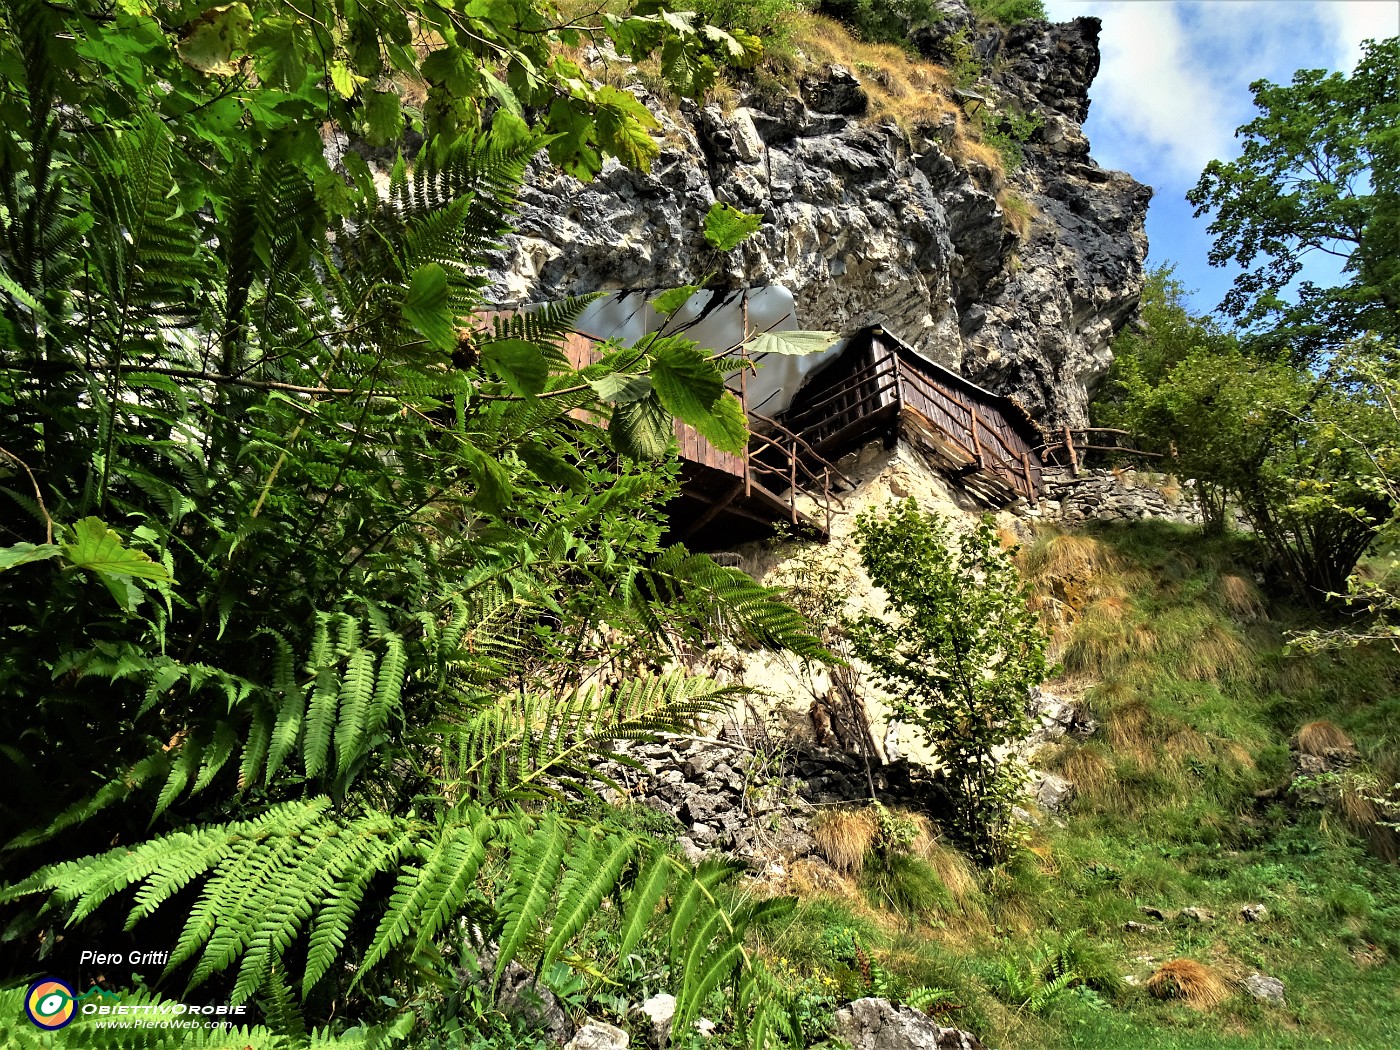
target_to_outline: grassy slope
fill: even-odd
[[[871,906],[844,883],[812,895],[773,947],[793,979],[805,981],[817,1013],[827,1000],[873,993],[933,998],[943,1023],[969,1027],[1001,1050],[1038,1047],[1392,1047],[1400,1030],[1400,869],[1369,852],[1338,811],[1300,805],[1280,791],[1289,776],[1288,740],[1306,721],[1326,717],[1344,727],[1383,776],[1394,774],[1400,661],[1388,651],[1292,658],[1283,652],[1285,631],[1310,624],[1309,614],[1259,590],[1247,547],[1158,522],[1043,537],[1020,557],[1043,611],[1056,627],[1065,690],[1079,690],[1102,727],[1091,741],[1043,754],[1041,763],[1074,779],[1082,790],[1062,825],[1038,828],[1019,863],[969,880],[955,855],[930,842],[922,850],[951,892],[922,920]],[[1179,956],[1198,960],[1237,980],[1257,970],[1284,980],[1288,1005],[1270,1009],[1239,992],[1211,1011],[1158,1001],[1120,979],[1147,976],[1158,962]],[[1092,994],[1070,991],[1026,1008],[1066,934],[1065,963],[1100,989]],[[1139,911],[1142,905],[1174,910],[1195,905],[1215,912],[1214,922],[1152,922]],[[1256,901],[1270,910],[1265,922],[1247,924],[1238,909]],[[1129,920],[1148,923],[1147,932],[1124,932]]]

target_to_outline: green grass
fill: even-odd
[[[1060,827],[1047,822],[1013,863],[984,874],[963,922],[930,902],[903,901],[898,915],[853,903],[806,903],[782,943],[819,943],[831,924],[855,928],[894,998],[920,986],[952,989],[956,1008],[938,1013],[940,1023],[969,1028],[998,1050],[1050,1047],[1274,1050],[1295,1047],[1390,1048],[1400,1032],[1400,869],[1373,854],[1338,812],[1298,803],[1284,792],[1290,769],[1288,741],[1308,720],[1330,718],[1356,740],[1363,764],[1384,772],[1395,768],[1400,720],[1400,658],[1385,649],[1297,657],[1284,653],[1288,631],[1326,625],[1326,618],[1270,592],[1246,540],[1205,540],[1192,530],[1161,523],[1143,523],[1063,536],[1044,536],[1021,557],[1045,609],[1063,616],[1056,644],[1067,674],[1088,687],[1086,702],[1103,727],[1089,744],[1052,748],[1041,760],[1076,780],[1081,791]],[[1258,970],[1284,981],[1287,1001],[1281,1009],[1258,1004],[1241,991],[1210,1012],[1154,1000],[1123,978],[1146,979],[1153,962],[1194,958],[1237,980]],[[1070,970],[1092,971],[1094,992],[1058,995],[1035,1014],[1010,1001],[1058,949]],[[1208,908],[1215,920],[1152,922],[1139,909]],[[1251,902],[1267,906],[1266,921],[1246,924],[1238,910]],[[830,966],[830,960],[796,953],[794,968]],[[1124,932],[1127,921],[1148,923],[1147,932]]]

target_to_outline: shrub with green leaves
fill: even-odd
[[[1028,610],[1021,579],[988,520],[954,539],[942,521],[906,499],[882,513],[870,511],[857,518],[856,535],[862,562],[872,581],[887,594],[882,616],[865,615],[850,625],[853,648],[890,697],[895,717],[913,726],[941,762],[954,803],[951,832],[976,856],[988,862],[1005,857],[1014,841],[1011,812],[1024,778],[1024,767],[1000,753],[1029,730],[1028,690],[1045,679],[1047,638],[1035,615]]]

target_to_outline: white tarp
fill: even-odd
[[[696,341],[701,347],[719,353],[729,351],[744,339],[745,299],[747,303],[748,336],[771,331],[789,331],[799,329],[792,293],[780,285],[721,293],[702,289],[668,320],[650,306],[649,301],[656,293],[632,292],[610,293],[590,303],[577,322],[578,331],[595,339],[617,339],[629,345],[662,327]],[[758,374],[747,377],[748,408],[771,417],[785,410],[807,376],[841,353],[847,343],[844,338],[822,353],[803,355],[764,354],[753,359]],[[737,372],[729,380],[730,389],[739,390],[740,380]]]

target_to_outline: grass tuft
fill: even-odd
[[[1339,727],[1332,722],[1325,719],[1319,719],[1303,725],[1295,738],[1296,748],[1302,754],[1318,757],[1326,757],[1330,751],[1355,751],[1355,745],[1351,738]]]
[[[817,818],[812,829],[812,834],[818,848],[835,870],[846,876],[853,876],[861,872],[878,835],[878,826],[870,809],[827,809]]]
[[[1230,986],[1225,978],[1206,965],[1190,959],[1180,958],[1163,963],[1151,976],[1146,983],[1147,992],[1158,999],[1179,1001],[1197,1010],[1212,1009],[1230,997]]]

